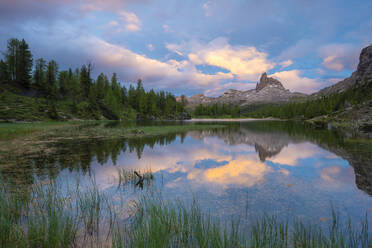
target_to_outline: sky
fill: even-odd
[[[357,67],[360,52],[363,47],[372,44],[372,0],[366,0],[227,0],[0,0],[0,51],[4,51],[9,38],[24,38],[30,46],[35,60],[42,57],[47,60],[53,59],[57,61],[61,70],[71,67],[75,68],[90,62],[94,64],[93,77],[103,72],[109,75],[116,71],[120,82],[126,85],[142,79],[146,89],[166,90],[178,95],[184,94],[188,96],[200,93],[210,96],[217,96],[229,89],[247,90],[254,88],[263,72],[281,81],[285,87],[292,91],[311,93],[337,82],[350,75]]]

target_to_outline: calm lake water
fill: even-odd
[[[59,144],[59,154],[47,155],[40,154],[25,160],[18,169],[8,169],[1,171],[16,184],[31,184],[36,180],[47,180],[56,178],[64,183],[73,183],[77,178],[83,183],[94,177],[99,188],[105,191],[113,198],[124,194],[128,203],[141,195],[156,192],[167,200],[174,201],[178,200],[189,203],[196,199],[202,209],[223,220],[236,219],[249,221],[262,214],[277,215],[281,218],[294,217],[316,223],[321,223],[330,219],[332,206],[341,216],[347,216],[357,223],[368,213],[371,222],[372,210],[372,156],[368,151],[364,152],[351,144],[344,142],[343,134],[330,130],[315,130],[301,124],[282,122],[258,122],[225,123],[223,128],[144,138],[112,140],[69,141]],[[155,178],[151,185],[145,185],[144,190],[134,186],[118,189],[118,168],[138,170],[151,170],[154,174]],[[122,128],[119,124],[106,126],[108,128]]]

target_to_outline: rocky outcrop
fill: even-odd
[[[371,80],[372,78],[372,44],[362,49],[359,59],[359,63],[356,71],[349,77],[331,86],[325,88],[311,95],[314,97],[325,96],[330,94],[342,92],[346,90],[351,86],[364,83],[364,79]]]
[[[261,75],[260,81],[256,86],[256,91],[259,91],[265,88],[266,87],[275,87],[279,89],[286,90],[280,81],[277,80],[273,78],[267,77],[267,76],[266,72]]]
[[[260,78],[260,82],[257,84],[255,89],[244,91],[230,89],[218,97],[207,97],[202,94],[198,94],[190,97],[186,99],[188,105],[192,107],[201,104],[208,104],[221,103],[238,105],[240,106],[250,104],[275,103],[283,102],[287,102],[301,97],[305,97],[305,94],[295,92],[291,92],[287,89],[285,89],[281,82],[276,79],[268,77],[266,73],[263,73]]]

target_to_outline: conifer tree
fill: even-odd
[[[51,60],[48,64],[46,76],[46,81],[47,97],[53,100],[57,100],[58,98],[58,88],[57,83],[58,67],[57,63],[53,60]]]
[[[91,64],[88,64],[88,66],[84,65],[81,67],[80,74],[80,83],[83,91],[84,97],[88,98],[89,93],[89,89],[92,82],[90,75],[91,71]]]
[[[18,39],[12,38],[13,39],[9,39],[7,43],[7,49],[6,53],[4,53],[8,70],[10,78],[10,80],[15,81],[16,81],[17,77],[17,67],[18,61],[17,61],[19,49],[19,45],[20,41]]]
[[[40,93],[45,94],[46,86],[46,63],[44,59],[40,58],[41,59],[36,60],[36,62],[34,74],[33,76],[34,84],[36,88]]]
[[[30,88],[31,84],[31,73],[33,64],[32,55],[28,45],[23,38],[22,41],[19,42],[17,58],[17,65],[16,80],[20,83],[26,88]]]
[[[21,84],[24,88],[29,88],[31,84],[32,59],[32,55],[28,45],[23,38],[20,42],[18,39],[13,38],[13,39],[8,40],[7,46],[7,50],[5,54],[7,69],[11,81]]]
[[[6,63],[2,60],[0,60],[0,83],[7,83],[10,79],[8,69]]]

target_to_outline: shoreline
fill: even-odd
[[[283,121],[283,119],[274,118],[270,118],[270,117],[268,118],[215,118],[217,119],[211,118],[203,118],[197,119],[199,118],[193,118],[189,120],[185,120],[185,122],[243,122],[262,121]]]

